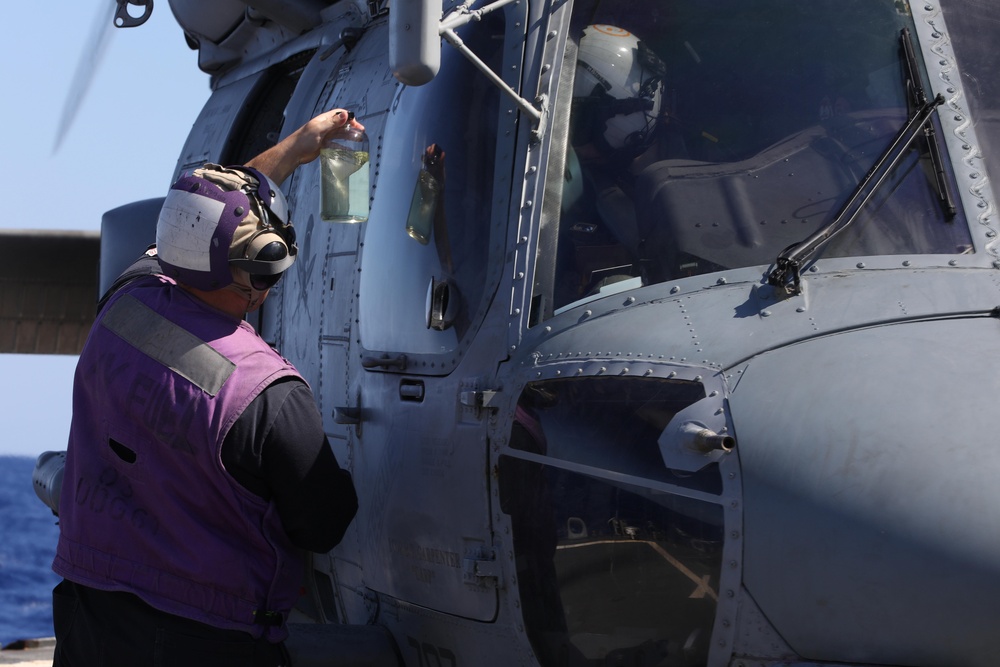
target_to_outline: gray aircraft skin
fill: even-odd
[[[350,108],[370,139],[368,219],[357,224],[324,220],[319,162],[300,167],[285,185],[301,255],[252,322],[310,381],[337,457],[353,473],[361,508],[344,542],[329,554],[311,554],[290,643],[304,664],[382,664],[424,667],[507,665],[993,667],[1000,606],[1000,448],[992,446],[1000,384],[1000,222],[990,176],[1000,174],[1000,7],[985,0],[660,0],[409,4],[396,15],[385,1],[274,0],[267,2],[169,0],[213,88],[179,156],[175,177],[206,162],[241,163],[326,108]],[[644,106],[581,104],[580,71],[600,68],[581,40],[592,24],[612,39],[634,34],[643,46],[625,50],[625,66],[642,57]],[[101,282],[104,288],[150,241],[160,199],[111,210],[102,224]],[[649,123],[617,149],[604,133],[610,118],[639,115]]]

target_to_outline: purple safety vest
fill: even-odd
[[[227,432],[251,401],[277,378],[298,374],[294,367],[262,340],[250,325],[213,309],[161,276],[141,279],[125,287],[108,302],[91,331],[76,368],[72,419],[60,511],[60,533],[53,570],[65,578],[97,589],[131,592],[159,610],[225,629],[237,629],[276,642],[288,635],[283,623],[298,597],[302,554],[289,541],[273,504],[243,488],[223,468],[220,451]]]

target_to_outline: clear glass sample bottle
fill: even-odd
[[[355,128],[348,128],[342,135],[327,142],[320,152],[321,184],[320,182],[321,219],[326,221],[350,223],[364,222],[368,219],[370,190],[369,145],[367,134],[362,130]]]

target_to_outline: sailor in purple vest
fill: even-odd
[[[339,543],[358,509],[352,478],[339,465],[328,443],[312,391],[296,369],[261,338],[243,316],[261,306],[273,285],[295,260],[297,246],[284,197],[278,187],[297,166],[315,160],[323,143],[348,127],[362,127],[346,110],[338,109],[319,115],[244,166],[226,168],[209,164],[179,179],[169,190],[157,223],[157,245],[128,270],[105,299],[79,360],[74,381],[73,415],[59,512],[60,534],[53,569],[65,579],[54,590],[55,665],[59,667],[236,665],[269,667],[289,664],[284,642],[288,615],[300,594],[304,551],[326,553]]]

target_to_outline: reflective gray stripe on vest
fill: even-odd
[[[101,325],[127,342],[137,349],[185,378],[214,397],[235,369],[235,364],[194,335],[160,315],[130,295],[125,295],[114,303],[101,321]]]

